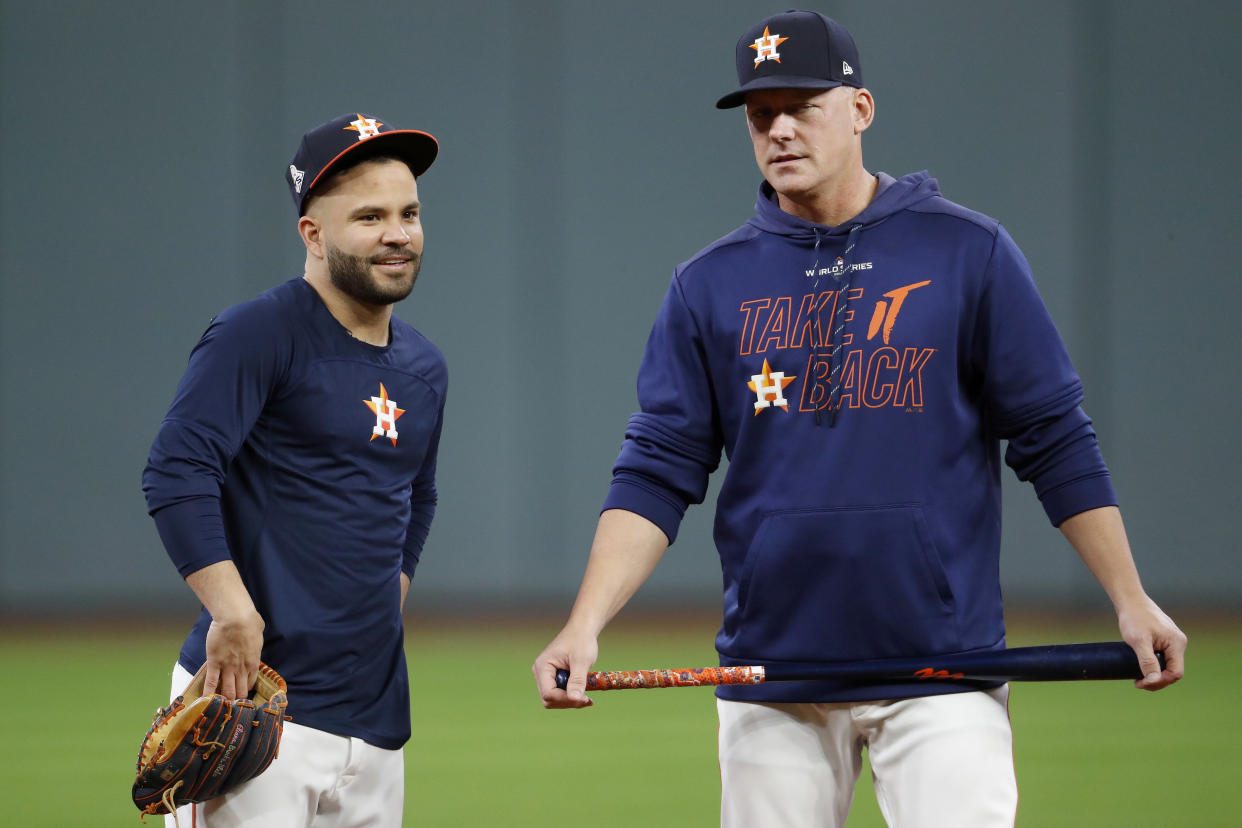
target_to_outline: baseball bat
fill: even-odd
[[[601,690],[688,686],[756,684],[780,681],[813,680],[831,680],[857,683],[918,680],[976,682],[983,681],[1049,681],[1139,679],[1144,677],[1133,650],[1122,641],[1023,647],[952,655],[837,662],[622,671],[591,671],[587,677],[587,690]],[[568,670],[557,669],[556,686],[565,690],[569,677]],[[1165,663],[1163,653],[1156,653],[1161,669]]]

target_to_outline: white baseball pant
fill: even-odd
[[[165,828],[218,828],[378,828],[401,828],[404,790],[403,750],[382,749],[355,738],[335,735],[286,720],[277,758],[263,773],[224,796],[177,810],[176,821],[171,814],[165,817]],[[178,664],[173,671],[171,699],[177,697],[193,677]]]
[[[856,703],[754,703],[717,700],[719,723],[719,755],[722,785],[721,828],[839,828],[845,824],[862,764],[862,749],[868,750],[879,809],[892,828],[1012,828],[1016,819],[1017,797],[1007,685],[996,689],[906,699]]]

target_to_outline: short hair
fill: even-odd
[[[314,186],[303,203],[301,215],[306,215],[317,197],[330,191],[344,174],[365,163],[378,161],[403,163],[414,176],[414,169],[405,157],[389,148],[378,148],[369,152],[365,147],[359,147],[348,154],[328,170]]]

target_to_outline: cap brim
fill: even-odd
[[[792,76],[773,75],[754,79],[736,90],[720,98],[716,103],[716,108],[721,109],[733,108],[744,104],[746,94],[752,91],[767,89],[784,88],[829,89],[844,85],[844,82],[817,78]]]
[[[438,143],[434,137],[428,133],[416,130],[390,130],[352,144],[340,152],[326,164],[307,188],[304,203],[318,182],[346,156],[365,149],[368,154],[379,153],[392,153],[401,157],[411,169],[416,177],[421,175],[431,166],[438,154]]]

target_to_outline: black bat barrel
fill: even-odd
[[[1039,646],[940,656],[831,663],[783,664],[765,665],[765,682],[827,679],[851,681],[907,680],[1050,681],[1136,679],[1143,677],[1135,653],[1123,641]]]

